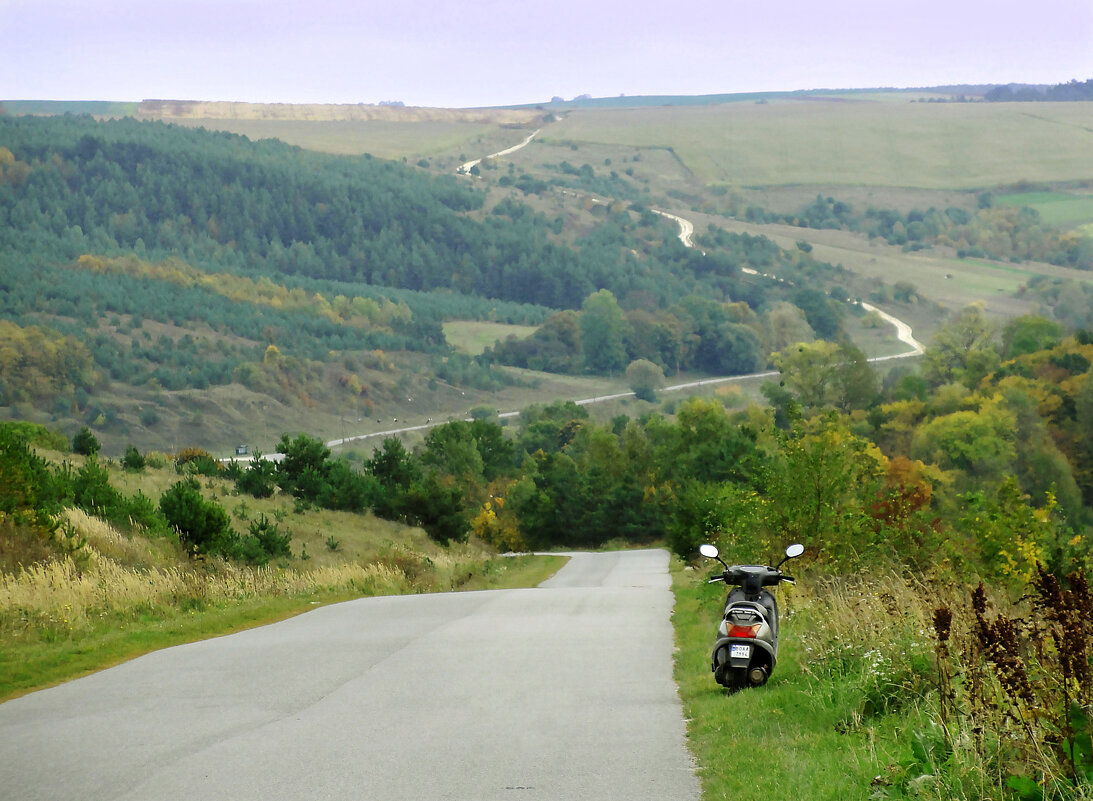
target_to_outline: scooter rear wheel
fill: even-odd
[[[742,689],[748,686],[747,673],[747,668],[733,668],[727,663],[722,663],[715,668],[714,672],[714,676],[717,683],[726,688],[734,691]]]

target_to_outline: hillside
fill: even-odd
[[[733,373],[755,369],[790,334],[764,324],[768,311],[787,303],[799,330],[841,331],[845,313],[821,292],[826,285],[848,290],[846,275],[796,249],[782,249],[763,238],[723,233],[711,241],[707,258],[680,245],[672,223],[643,206],[644,192],[625,202],[544,212],[523,201],[538,196],[500,182],[500,192],[431,171],[367,157],[340,158],[235,136],[156,123],[76,117],[21,117],[0,119],[0,213],[5,223],[0,240],[8,264],[2,299],[6,341],[13,352],[32,353],[35,340],[50,339],[75,370],[39,353],[0,369],[7,407],[96,424],[115,450],[121,436],[137,436],[144,446],[172,450],[185,429],[190,443],[225,448],[225,431],[214,434],[206,420],[232,421],[228,441],[251,441],[269,426],[252,412],[269,408],[278,420],[292,419],[291,409],[329,409],[322,430],[342,434],[347,422],[400,417],[411,402],[419,415],[467,413],[466,394],[529,383],[499,364],[529,367],[525,357],[497,352],[475,359],[450,353],[441,324],[453,319],[536,326],[561,310],[581,310],[597,292],[608,291],[611,325],[611,355],[593,353],[593,337],[572,344],[553,372],[619,375],[632,359],[650,359],[664,370]],[[744,270],[769,272],[816,287],[807,290],[751,278]]]
[[[722,374],[756,369],[794,338],[846,337],[874,356],[891,352],[884,333],[840,303],[845,298],[881,303],[929,336],[947,311],[980,299],[1000,318],[1046,310],[1070,328],[1089,326],[1086,271],[1093,265],[1093,240],[1080,233],[1093,216],[1081,183],[1051,181],[1061,158],[1073,180],[1087,150],[1080,149],[1086,104],[1058,103],[1031,117],[1006,103],[923,103],[916,93],[852,92],[720,100],[680,107],[570,108],[519,151],[480,163],[471,177],[453,175],[466,156],[509,147],[525,135],[506,126],[537,119],[540,110],[473,110],[421,119],[425,111],[394,106],[298,108],[244,104],[147,103],[142,114],[187,114],[187,125],[74,117],[8,117],[0,120],[0,244],[5,250],[4,337],[13,353],[47,340],[78,369],[35,356],[18,371],[0,369],[8,414],[76,426],[91,422],[116,454],[129,440],[159,450],[195,443],[224,452],[243,442],[269,450],[278,430],[299,425],[330,438],[467,413],[471,407],[518,408],[582,380],[614,392],[629,361],[646,360],[666,374]],[[431,152],[411,166],[364,156],[337,157],[203,129],[206,114],[234,114],[234,124],[306,132],[319,149],[365,152],[370,143]],[[518,341],[478,344],[471,356],[452,351],[443,331],[457,321],[472,339],[501,325],[543,326]],[[590,299],[601,289],[611,293],[602,309],[610,335],[582,342]],[[699,252],[681,247],[674,223],[650,210],[674,210],[694,221]],[[787,284],[748,277],[747,270],[777,275]],[[1028,179],[1016,186],[994,183],[1019,174]]]

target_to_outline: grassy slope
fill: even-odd
[[[204,447],[218,457],[232,455],[237,444],[249,444],[250,451],[273,452],[282,433],[307,433],[325,440],[372,434],[402,427],[466,417],[474,406],[490,406],[502,411],[519,410],[533,403],[588,397],[627,390],[623,377],[567,376],[515,370],[528,385],[506,387],[496,392],[469,388],[458,388],[441,381],[430,390],[422,358],[416,354],[388,354],[398,370],[410,374],[409,393],[397,393],[399,372],[385,373],[373,382],[370,370],[362,376],[374,390],[376,405],[373,416],[362,413],[348,395],[334,403],[289,405],[234,384],[199,390],[170,391],[118,384],[104,391],[101,402],[119,410],[120,423],[94,429],[106,455],[119,458],[130,443],[142,450],[173,451],[190,446]],[[0,408],[0,419],[27,420],[51,426],[59,425],[46,411],[23,406]],[[141,405],[146,398],[153,398],[161,412],[161,420],[150,428],[138,424]],[[350,449],[369,452],[382,441],[378,438],[357,441]],[[414,434],[403,435],[404,442],[415,443]]]
[[[791,101],[759,104],[575,112],[546,132],[550,138],[638,147],[671,147],[693,173],[708,183],[724,182],[740,186],[810,184],[891,186],[954,189],[992,186],[1022,181],[1069,181],[1093,178],[1093,155],[1089,130],[1093,123],[1093,109],[1089,103],[1025,104],[938,104],[899,102],[851,102]]]
[[[91,101],[14,100],[5,100],[0,103],[9,114],[45,115],[86,114],[103,117],[123,117],[135,115],[139,104],[135,102]]]

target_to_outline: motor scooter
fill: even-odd
[[[782,565],[790,559],[800,556],[804,551],[804,545],[794,543],[786,548],[785,557],[776,567],[757,565],[728,565],[720,558],[718,549],[709,543],[699,547],[702,555],[720,562],[724,568],[721,574],[710,579],[709,583],[721,581],[732,587],[728,595],[711,656],[711,665],[715,679],[721,685],[730,689],[763,686],[776,666],[778,642],[778,606],[773,594],[766,588],[776,586],[782,582],[794,583],[794,579],[781,571]]]

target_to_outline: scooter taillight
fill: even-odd
[[[762,624],[755,624],[746,626],[736,625],[728,626],[727,637],[753,638],[757,637],[758,632]]]

